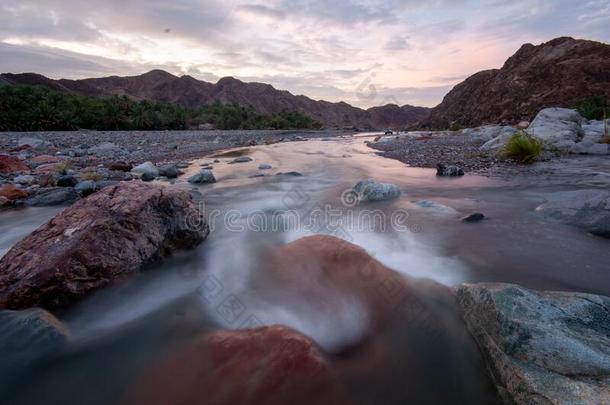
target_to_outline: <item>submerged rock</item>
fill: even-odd
[[[131,404],[167,404],[171,403],[192,404],[204,402],[219,405],[248,404],[252,405],[265,404],[345,404],[344,392],[337,383],[330,365],[313,342],[299,333],[282,326],[271,326],[237,331],[220,331],[202,337],[187,345],[145,373],[132,391],[126,403]]]
[[[547,202],[538,207],[537,211],[547,217],[575,227],[581,228],[593,234],[610,238],[610,191],[598,189],[567,191],[553,193],[546,196]]]
[[[253,159],[247,156],[240,156],[229,162],[229,164],[244,163],[251,162]]]
[[[452,177],[457,177],[464,176],[465,173],[464,173],[463,169],[459,168],[458,166],[452,165],[447,165],[440,163],[438,164],[437,165],[437,176]]]
[[[215,183],[216,179],[211,170],[207,169],[203,169],[198,173],[189,178],[189,183],[196,184],[204,184]]]
[[[70,187],[49,187],[39,189],[25,201],[25,204],[29,206],[53,206],[71,203],[79,198],[74,188]]]
[[[353,190],[359,201],[369,201],[373,202],[378,201],[382,201],[394,199],[400,197],[401,193],[400,188],[394,184],[380,183],[373,179],[366,179],[368,180],[361,181],[354,186]]]
[[[0,308],[21,309],[32,307],[52,308],[65,306],[118,279],[138,271],[146,264],[163,257],[178,249],[194,247],[205,239],[209,231],[203,215],[193,203],[188,192],[157,186],[146,185],[140,182],[128,182],[106,188],[64,210],[12,248],[0,261]]]
[[[507,403],[532,404],[595,404],[610,403],[610,298],[588,294],[555,292],[535,292],[515,285],[503,284],[462,285],[457,294],[457,302],[461,309],[468,328],[479,345],[498,390]]]

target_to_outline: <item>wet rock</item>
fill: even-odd
[[[151,180],[159,176],[159,171],[157,167],[151,162],[146,162],[134,167],[131,171],[132,173],[141,175],[143,180]]]
[[[485,219],[485,215],[481,213],[474,213],[472,214],[467,216],[461,219],[462,222],[472,223],[479,222]]]
[[[272,166],[269,164],[260,164],[258,167],[259,170],[268,170],[272,169]]]
[[[169,179],[173,179],[178,177],[183,172],[180,172],[177,166],[172,164],[167,164],[159,167],[158,170],[160,176],[163,176]]]
[[[89,180],[78,182],[74,189],[81,197],[86,197],[92,194],[97,190],[96,183],[95,181]]]
[[[128,397],[127,404],[166,404],[171,403],[190,404],[201,403],[201,399],[205,397],[205,403],[220,405],[242,404],[247,405],[269,404],[273,405],[318,403],[323,404],[345,404],[345,394],[337,382],[330,365],[313,342],[299,333],[281,326],[272,326],[236,331],[220,331],[200,338],[180,349],[146,372]]]
[[[453,165],[447,165],[440,163],[438,164],[437,165],[437,176],[450,177],[457,177],[464,176],[464,171],[460,167]]]
[[[229,164],[244,163],[251,162],[253,159],[247,156],[240,156],[229,162]]]
[[[18,176],[13,179],[14,183],[24,185],[29,185],[33,184],[35,180],[34,176],[30,175],[22,175]]]
[[[257,178],[266,177],[266,174],[262,173],[258,173],[256,174],[250,175],[249,178]]]
[[[0,197],[4,198],[9,202],[13,202],[16,200],[26,198],[28,194],[23,190],[11,184],[4,184],[0,186]]]
[[[577,111],[564,108],[547,108],[540,111],[527,130],[527,133],[548,145],[564,150],[568,150],[572,148],[583,132],[581,126],[584,120]]]
[[[401,193],[400,188],[393,184],[380,183],[373,179],[367,179],[356,184],[352,190],[358,198],[358,201],[368,201],[372,202],[390,200],[400,197]]]
[[[546,198],[547,202],[537,208],[537,212],[547,217],[569,225],[581,228],[593,234],[605,237],[610,237],[610,191],[598,189],[590,189],[586,190],[582,190],[558,192],[547,195]]]
[[[535,292],[516,285],[502,284],[463,285],[457,292],[457,302],[462,311],[468,328],[479,345],[498,390],[507,403],[532,404],[597,404],[610,403],[610,298],[588,294],[557,292]]]
[[[115,162],[108,165],[107,168],[113,171],[128,172],[129,172],[133,169],[132,165],[125,162],[119,161],[120,162]]]
[[[202,184],[215,183],[216,181],[212,171],[211,170],[203,169],[198,173],[189,178],[189,183],[194,184]]]
[[[21,172],[29,172],[30,168],[23,162],[17,158],[13,156],[5,155],[0,155],[0,174],[7,174]]]
[[[177,168],[181,169],[185,169],[191,166],[190,165],[188,162],[180,162],[176,164]]]
[[[276,174],[276,175],[281,176],[287,176],[298,177],[302,177],[304,176],[302,173],[294,171],[289,171],[291,172],[281,172]]]
[[[457,211],[452,208],[434,201],[428,200],[421,200],[416,202],[415,201],[415,205],[419,207],[424,209],[429,210],[437,214],[446,215],[456,215]]]
[[[53,206],[71,203],[77,199],[78,199],[78,195],[74,189],[70,187],[51,187],[47,188],[40,188],[31,196],[24,203],[29,206]]]
[[[78,181],[76,177],[72,175],[63,175],[58,177],[57,182],[57,186],[60,187],[72,187],[76,186],[77,183],[78,185]]]
[[[106,188],[64,210],[12,248],[0,261],[0,308],[21,309],[32,307],[53,308],[65,306],[114,281],[139,271],[144,265],[168,255],[178,249],[192,248],[203,241],[207,236],[209,229],[203,215],[193,203],[190,193],[176,189],[144,184],[140,182],[129,182]]]

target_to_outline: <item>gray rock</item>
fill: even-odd
[[[78,182],[77,178],[73,175],[63,175],[58,177],[57,182],[57,186],[60,187],[75,187]]]
[[[191,165],[187,162],[178,162],[176,165],[177,168],[182,169],[188,168]]]
[[[101,190],[106,187],[117,185],[120,182],[116,180],[100,180],[102,181],[97,181],[95,182],[96,190]]]
[[[131,171],[132,173],[147,177],[147,179],[153,179],[159,176],[159,171],[157,167],[151,162],[146,162],[134,167]]]
[[[302,173],[294,171],[290,171],[292,172],[281,172],[276,174],[276,175],[281,176],[301,177],[305,176]]]
[[[514,127],[503,126],[497,125],[487,125],[485,126],[465,129],[461,131],[462,134],[475,141],[484,142],[488,142],[495,138],[496,138],[508,133],[513,134],[517,131]]]
[[[481,213],[474,213],[472,214],[467,216],[461,219],[462,222],[473,223],[483,221],[481,220],[485,219],[485,215]]]
[[[514,128],[510,127],[502,127],[504,128],[497,136],[483,144],[480,149],[484,151],[492,151],[504,148],[513,135],[517,132]]]
[[[244,163],[251,162],[253,159],[247,156],[240,156],[229,162],[229,164]]]
[[[588,294],[556,292],[535,292],[515,285],[503,284],[463,285],[457,292],[457,301],[469,330],[479,345],[492,377],[506,403],[531,404],[597,404],[610,403],[610,298]]]
[[[463,169],[462,169],[457,166],[451,165],[447,165],[439,163],[438,165],[437,163],[437,176],[450,177],[457,177],[464,176],[464,172]]]
[[[563,150],[567,150],[571,149],[583,133],[581,125],[584,120],[577,111],[564,108],[547,108],[540,111],[527,130],[527,133],[533,137],[543,142],[543,144]]]
[[[582,140],[584,141],[574,144],[570,150],[571,153],[579,154],[600,155],[605,155],[610,154],[610,145],[601,143],[597,143],[590,140]]]
[[[90,180],[80,181],[75,187],[75,191],[82,197],[85,197],[94,193],[97,189],[96,184],[94,181]]]
[[[205,169],[200,171],[200,172],[189,178],[189,183],[196,184],[203,184],[213,183],[217,182],[211,170],[205,170]]]
[[[114,153],[120,151],[121,149],[119,146],[111,142],[105,142],[94,146],[89,149],[89,153],[99,155],[105,155]]]
[[[269,164],[260,164],[258,167],[259,170],[268,170],[272,169],[272,166]]]
[[[78,195],[74,189],[70,187],[52,187],[48,188],[41,188],[37,190],[35,194],[29,197],[25,202],[26,205],[31,206],[53,206],[71,203],[78,199]]]
[[[401,193],[399,187],[393,184],[381,183],[371,179],[366,179],[368,180],[361,181],[354,186],[353,191],[357,196],[359,201],[382,201],[389,200],[400,197]]]
[[[547,217],[569,225],[581,228],[593,234],[605,237],[610,237],[610,191],[598,189],[585,189],[587,190],[566,191],[553,193],[546,196],[547,202],[538,207],[537,211]]]
[[[176,165],[168,164],[159,167],[158,170],[159,175],[162,176],[166,177],[170,179],[177,178],[181,173]]]
[[[249,178],[257,178],[266,177],[266,174],[262,173],[258,173],[256,174],[250,175]]]
[[[14,183],[15,183],[23,185],[31,185],[35,180],[35,178],[31,175],[22,175],[18,176],[13,179]]]

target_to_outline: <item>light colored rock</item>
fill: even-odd
[[[462,134],[466,136],[475,141],[485,142],[489,142],[493,139],[508,133],[513,134],[518,130],[513,127],[508,126],[492,125],[488,125],[475,128],[470,128],[462,130]]]
[[[32,184],[35,180],[35,178],[31,175],[22,175],[15,177],[13,180],[15,183],[23,185],[28,185]]]
[[[24,136],[25,137],[20,137],[18,140],[18,144],[19,146],[23,146],[28,145],[34,148],[36,148],[42,145],[43,145],[44,141],[40,138]]]
[[[610,298],[587,294],[555,292],[535,292],[515,285],[503,284],[462,285],[457,294],[457,301],[469,330],[479,345],[498,390],[507,403],[530,404],[599,404],[610,403],[610,303]]]
[[[455,215],[459,212],[452,208],[431,200],[422,200],[415,202],[416,206],[423,209],[428,210],[436,214],[445,215]]]
[[[528,121],[522,121],[515,127],[519,130],[523,130],[527,129],[530,125],[530,122]]]
[[[400,188],[394,184],[380,183],[373,179],[366,179],[368,180],[361,181],[354,186],[353,191],[358,197],[358,201],[372,201],[370,202],[388,200],[400,197],[401,193]]]
[[[134,167],[131,171],[131,173],[138,174],[142,176],[146,176],[155,178],[159,176],[159,171],[157,167],[151,162],[146,162]]]
[[[591,233],[606,237],[610,237],[610,191],[599,189],[588,189],[586,190],[566,191],[553,193],[546,196],[547,202],[538,207],[537,211],[547,217],[569,225],[581,228]]]
[[[575,144],[570,150],[571,153],[578,154],[601,155],[606,155],[610,153],[610,144],[597,143],[590,140],[583,140],[583,141]]]
[[[554,147],[563,150],[570,150],[583,134],[581,125],[584,120],[577,111],[564,108],[547,108],[540,111],[527,130],[527,133],[533,137],[542,141],[545,145]]]
[[[104,142],[90,148],[89,151],[90,153],[98,155],[102,155],[109,154],[120,151],[121,149],[119,146],[111,142]]]
[[[480,147],[481,150],[486,151],[491,151],[498,150],[504,148],[513,135],[517,132],[514,128],[510,127],[502,127],[504,128],[499,134],[499,135],[488,141]]]

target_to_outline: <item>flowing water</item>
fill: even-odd
[[[260,325],[285,324],[311,337],[336,361],[343,382],[355,395],[356,403],[493,403],[498,401],[473,343],[466,332],[450,299],[434,296],[423,286],[417,292],[423,300],[430,299],[435,325],[431,330],[410,328],[401,312],[368,344],[345,351],[367,335],[368,315],[364,304],[350,296],[329,290],[335,311],[329,314],[299,295],[265,288],[275,284],[259,271],[266,264],[265,248],[281,245],[311,234],[330,233],[365,248],[373,257],[409,278],[427,278],[450,287],[469,282],[511,282],[538,289],[573,290],[610,295],[607,272],[610,261],[609,241],[542,219],[534,212],[547,192],[565,189],[567,184],[530,181],[518,178],[510,181],[471,176],[456,179],[435,177],[435,170],[411,168],[399,162],[379,157],[363,143],[370,135],[249,147],[250,163],[227,164],[233,158],[207,158],[194,162],[188,173],[197,172],[202,164],[212,163],[218,183],[197,187],[213,230],[206,242],[193,251],[181,252],[124,283],[104,290],[58,316],[72,332],[71,343],[66,351],[37,359],[24,369],[10,370],[1,388],[11,404],[99,404],[118,401],[129,389],[135,377],[171,348],[211,330],[245,328]],[[57,213],[58,208],[29,209],[0,213],[0,256],[21,238]],[[345,191],[366,177],[399,185],[403,196],[390,202],[354,205]],[[478,224],[461,223],[458,218],[474,212],[483,212],[488,219]],[[272,164],[272,170],[257,170],[260,163]],[[192,189],[190,184],[178,180],[177,186]],[[304,176],[275,174],[298,171]],[[264,172],[266,177],[251,177]],[[234,309],[225,311],[228,302]]]

